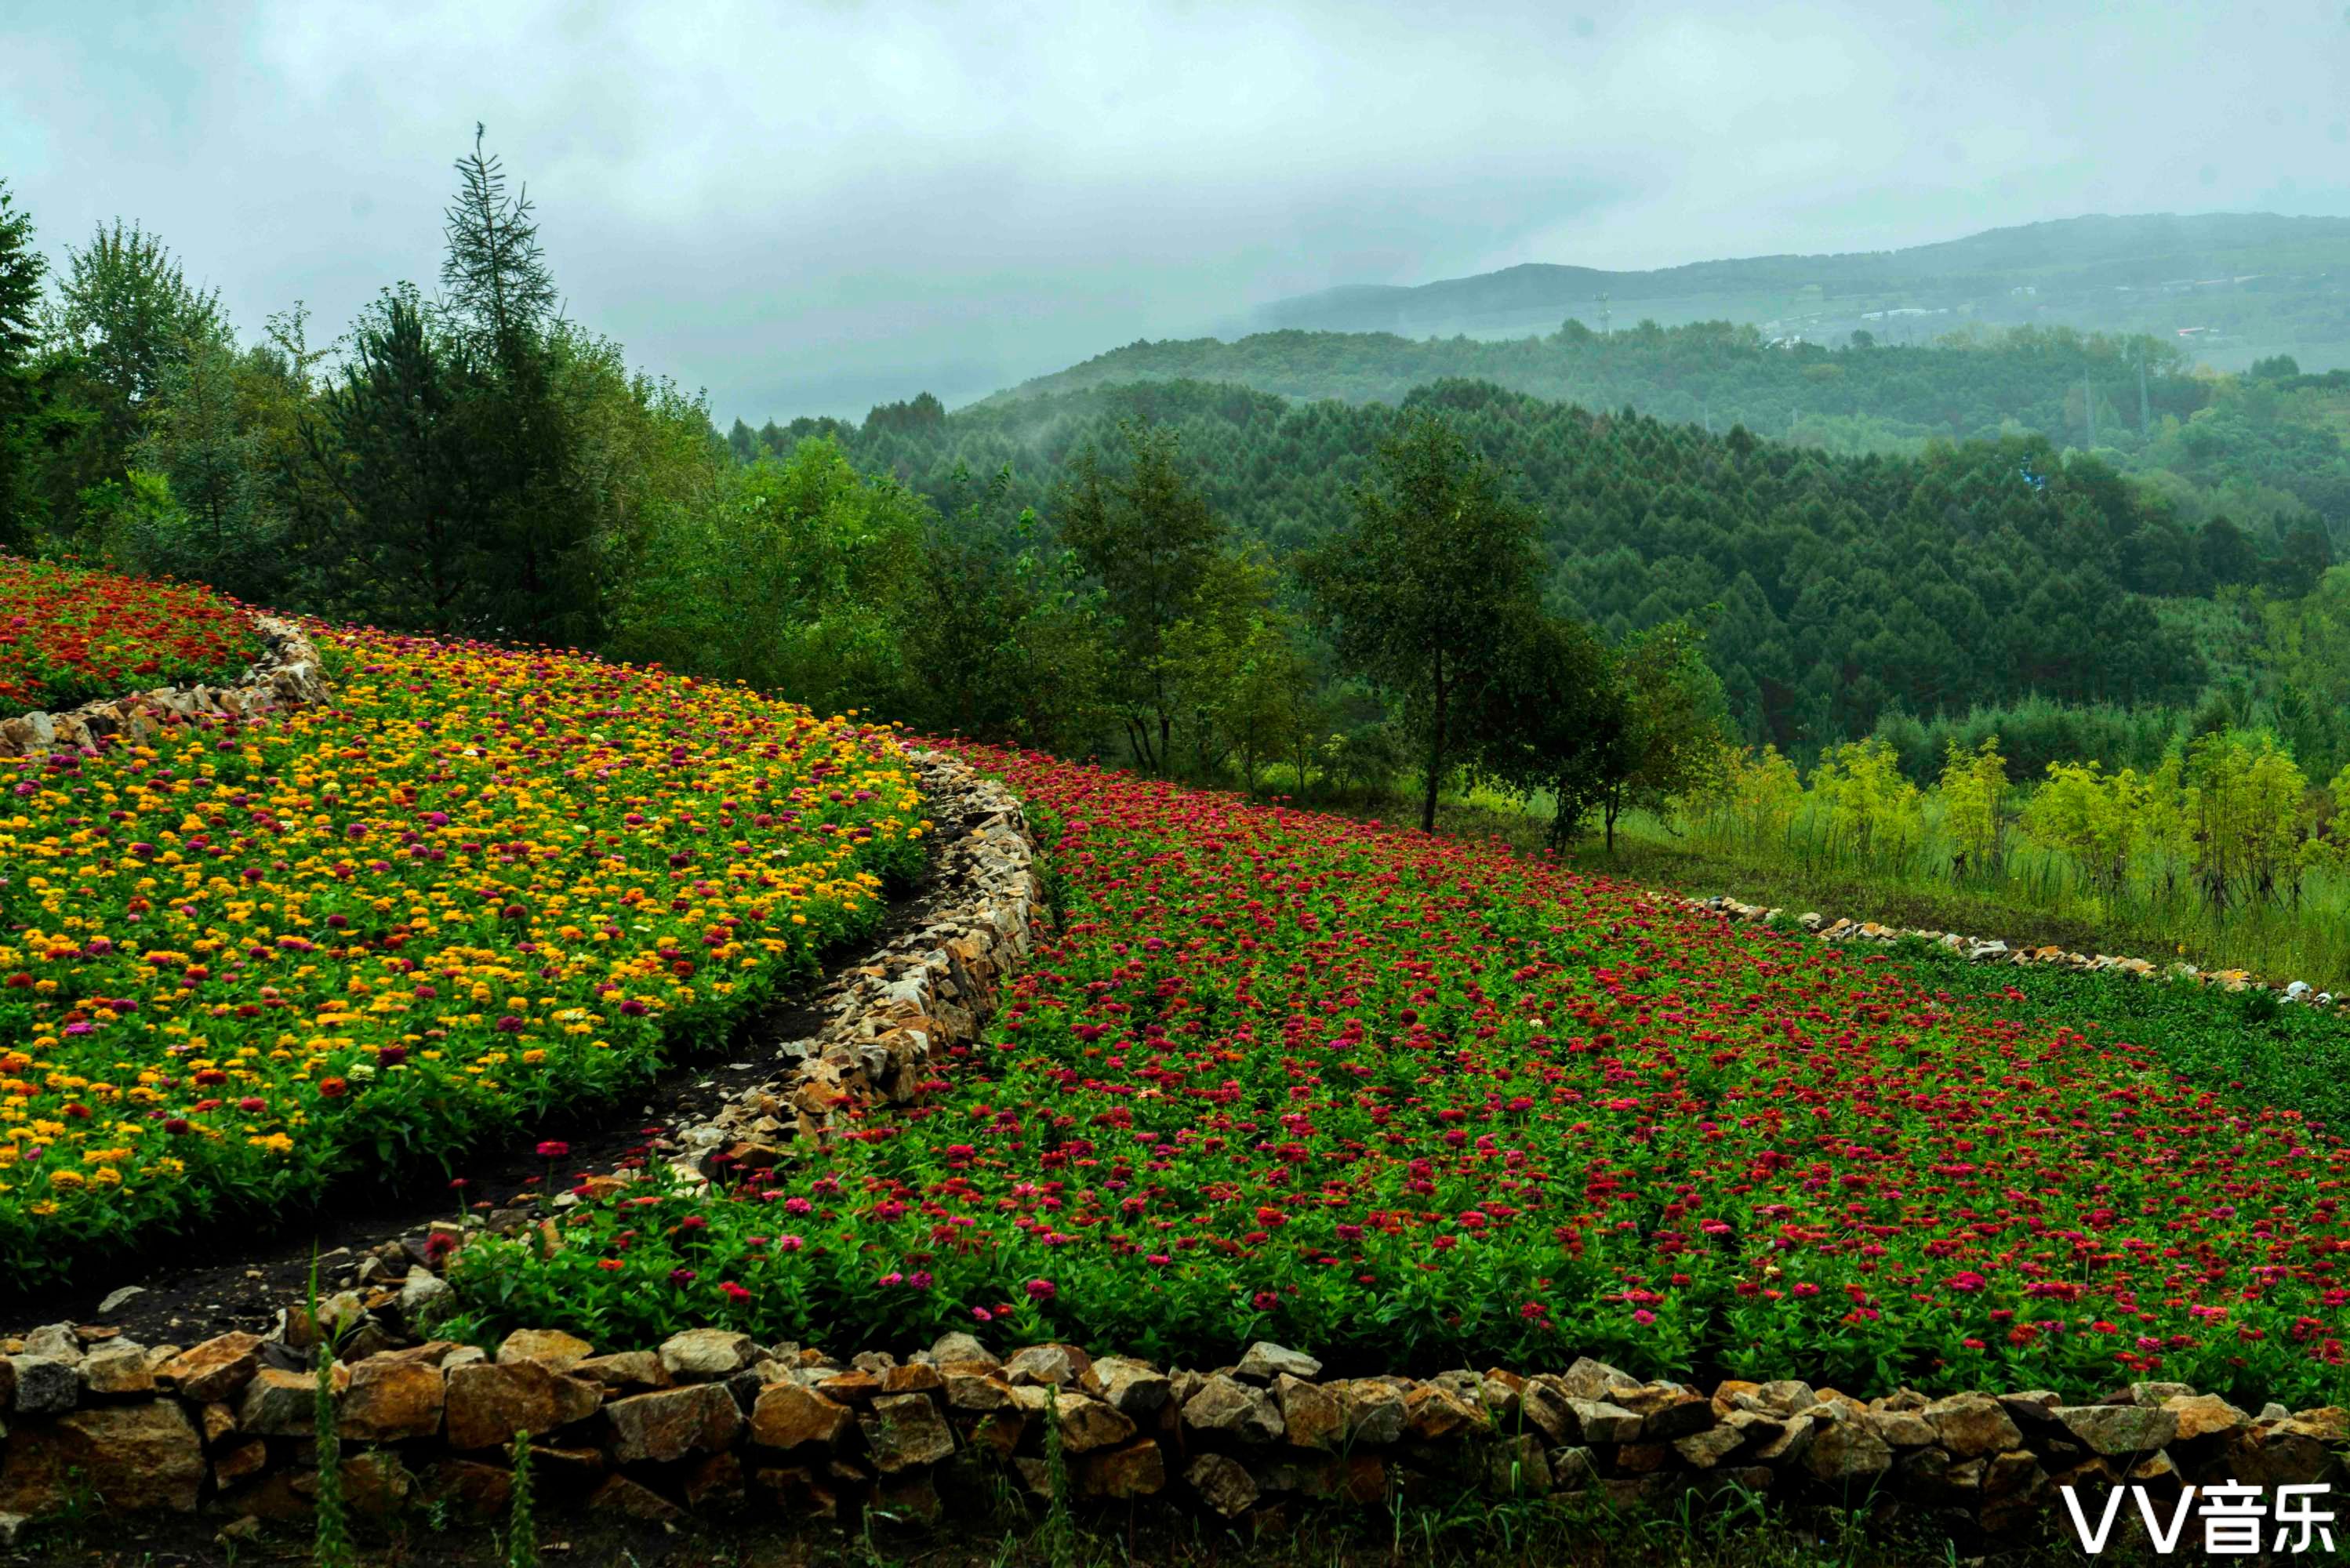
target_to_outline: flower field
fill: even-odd
[[[461,1252],[454,1276],[476,1331],[562,1324],[622,1344],[691,1321],[819,1342],[839,1353],[963,1328],[1003,1343],[1049,1335],[1213,1366],[1264,1336],[1365,1371],[1548,1362],[1586,1353],[1646,1374],[1802,1376],[1849,1391],[2044,1387],[2091,1398],[2140,1376],[2299,1406],[2350,1397],[2343,1359],[2347,1153],[2322,1127],[2184,1082],[2125,1034],[1928,990],[1904,965],[1727,924],[1505,853],[1018,754],[974,750],[1053,822],[1065,916],[980,1046],[944,1068],[912,1109],[868,1117],[808,1159],[698,1199],[649,1179],[572,1211],[559,1248],[486,1240]]]
[[[62,711],[87,701],[164,684],[224,684],[234,680],[266,648],[244,608],[203,587],[161,584],[0,556],[0,718],[32,710]]]
[[[782,987],[813,975],[820,949],[876,925],[884,879],[914,868],[924,826],[910,773],[889,732],[658,671],[552,653],[320,629],[346,665],[330,706],[297,710],[248,728],[169,728],[154,744],[26,762],[0,778],[0,1252],[19,1286],[208,1217],[311,1206],[332,1180],[361,1169],[397,1173],[566,1100],[612,1094],[693,1037],[718,1034]]]

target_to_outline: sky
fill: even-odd
[[[159,233],[247,331],[300,298],[332,334],[385,284],[437,277],[442,212],[475,124],[532,197],[568,315],[623,343],[633,364],[706,392],[719,422],[863,410],[928,389],[954,404],[1139,338],[1234,333],[1254,306],[1343,283],[1419,283],[1531,261],[1633,269],[1735,255],[1887,248],[2083,213],[2261,211],[2350,216],[2350,10],[2338,0],[1866,4],[1489,4],[924,3],[487,4],[0,0],[0,170],[54,257],[118,213]]]

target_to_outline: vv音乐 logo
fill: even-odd
[[[2209,1556],[2251,1556],[2262,1553],[2334,1552],[2334,1511],[2317,1505],[2329,1496],[2329,1488],[2316,1484],[2286,1484],[2275,1488],[2272,1503],[2266,1489],[2231,1480],[2205,1487],[2185,1486],[2174,1503],[2162,1503],[2144,1486],[2109,1489],[2094,1525],[2074,1487],[2060,1488],[2082,1549],[2092,1556],[2104,1552],[2123,1514],[2125,1493],[2133,1498],[2148,1542],[2157,1555],[2168,1555],[2184,1549]],[[2189,1525],[2199,1519],[2200,1536],[2188,1540]]]

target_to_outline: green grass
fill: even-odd
[[[1849,950],[1905,965],[1928,985],[1967,999],[1970,1006],[2027,1024],[2076,1029],[2095,1039],[2116,1039],[2149,1049],[2178,1076],[2238,1105],[2295,1110],[2317,1127],[2350,1128],[2350,1078],[2339,1066],[2349,1023],[2331,1011],[2283,1003],[2274,992],[2258,989],[2239,992],[2186,981],[2146,981],[2040,966],[1971,963],[1942,948],[1908,940],[1883,948]]]
[[[1765,853],[1673,832],[1652,817],[1636,816],[1620,825],[1614,857],[1594,842],[1578,845],[1568,857],[1577,868],[1700,897],[1726,894],[1745,901],[1913,929],[1952,931],[2026,945],[2193,964],[2203,970],[2242,969],[2276,982],[2297,979],[2336,992],[2350,987],[2350,895],[2336,877],[2313,872],[2301,906],[2262,906],[2213,913],[2190,894],[2158,899],[2137,891],[2116,899],[2083,885],[2063,857],[2026,849],[2012,856],[2008,875],[1995,883],[1953,881],[1940,858],[1916,855],[1893,867],[1870,867],[1846,857],[1813,853],[1800,844]],[[1459,817],[1465,829],[1494,831],[1518,843],[1539,843],[1539,826],[1503,828],[1496,813],[1463,807]]]
[[[1455,1478],[1428,1490],[1430,1500],[1357,1508],[1285,1496],[1265,1518],[1227,1524],[1211,1516],[1153,1506],[1085,1508],[1068,1529],[1055,1528],[1002,1482],[993,1499],[965,1497],[933,1527],[870,1511],[854,1524],[759,1520],[690,1520],[675,1527],[637,1526],[587,1516],[562,1524],[567,1561],[664,1568],[1220,1568],[1241,1563],[1271,1568],[2041,1568],[2081,1561],[2057,1511],[2040,1539],[1960,1547],[1927,1514],[1907,1507],[1795,1508],[1733,1490],[1711,1501],[1684,1497],[1655,1511],[1614,1510],[1593,1492],[1532,1500],[1482,1497],[1471,1483]],[[126,1542],[122,1529],[40,1527],[23,1543],[59,1568],[149,1568],[160,1562],[219,1568],[247,1563],[307,1561],[295,1524],[264,1525],[241,1546],[213,1537],[218,1523],[160,1521]],[[359,1552],[361,1568],[504,1568],[508,1557],[496,1532],[482,1528],[426,1529],[419,1510],[370,1532]]]

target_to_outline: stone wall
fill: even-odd
[[[2262,980],[2241,969],[2205,971],[2181,961],[2160,965],[2140,958],[2081,953],[2053,945],[2011,944],[2004,940],[1923,929],[1906,929],[1806,911],[1794,918],[1794,923],[1824,942],[1859,945],[1884,944],[1912,938],[1944,948],[1974,962],[2022,966],[2048,965],[2086,973],[2110,973],[2134,979],[2174,979],[2215,985],[2234,992],[2260,986],[2277,991],[2282,1001],[2326,1008],[2335,1002],[2331,993],[2316,991],[2304,981],[2275,982]],[[1783,909],[1745,903],[1724,895],[1690,899],[1662,893],[1657,897],[1741,922],[1763,923],[1784,918]]]
[[[2350,1411],[2248,1412],[2175,1384],[2137,1384],[2098,1404],[2068,1405],[2043,1392],[1856,1399],[1797,1382],[1722,1382],[1710,1393],[1578,1358],[1560,1370],[1464,1369],[1430,1377],[1327,1377],[1312,1356],[1259,1343],[1232,1366],[1163,1371],[1145,1361],[1060,1345],[1029,1346],[1004,1361],[958,1333],[903,1359],[875,1352],[847,1358],[704,1328],[640,1349],[596,1346],[562,1333],[516,1332],[492,1352],[433,1339],[353,1356],[332,1369],[345,1496],[366,1514],[419,1504],[494,1518],[508,1501],[513,1435],[530,1434],[536,1494],[548,1503],[655,1521],[747,1510],[852,1524],[867,1508],[931,1520],[992,1496],[998,1474],[1039,1499],[1053,1490],[1045,1428],[1057,1424],[1069,1491],[1079,1499],[1154,1499],[1229,1521],[1274,1521],[1297,1503],[1581,1493],[1617,1510],[1738,1488],[1785,1501],[1862,1506],[1963,1539],[2041,1530],[2061,1508],[2055,1488],[2141,1484],[2156,1494],[2228,1478],[2257,1485],[2337,1480]],[[20,1517],[60,1510],[83,1487],[109,1507],[285,1519],[305,1515],[316,1483],[315,1389],[307,1317],[276,1339],[234,1334],[187,1348],[137,1345],[105,1330],[58,1325],[6,1345],[0,1510]],[[378,1324],[430,1304],[421,1261],[374,1258]]]
[[[216,688],[201,684],[186,688],[163,687],[88,703],[65,713],[31,712],[0,721],[0,757],[39,758],[64,752],[93,752],[109,738],[120,736],[135,742],[152,739],[168,725],[238,721],[265,712],[325,701],[328,691],[317,651],[296,623],[263,614],[254,620],[268,649],[234,686]]]
[[[711,1121],[684,1132],[680,1173],[700,1179],[715,1154],[740,1169],[769,1167],[793,1137],[821,1140],[869,1108],[910,1101],[951,1047],[974,1043],[996,1007],[1003,981],[1027,956],[1044,897],[1022,803],[1007,788],[941,753],[910,752],[920,779],[926,815],[937,826],[931,894],[881,951],[833,980],[817,999],[828,1019],[815,1035],[785,1048],[797,1061],[787,1072],[737,1096]]]

